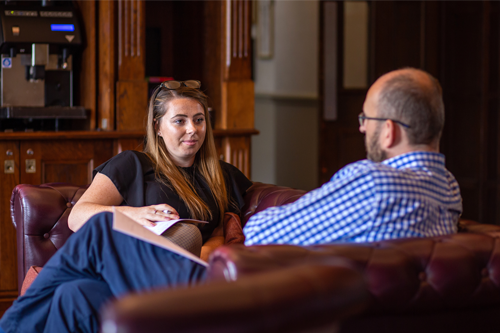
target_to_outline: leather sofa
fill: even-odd
[[[103,332],[118,331],[137,332],[146,331],[157,332],[166,331],[166,323],[172,323],[173,331],[258,332],[307,331],[311,328],[321,328],[330,333],[342,319],[341,332],[496,332],[500,313],[500,227],[461,220],[459,234],[429,238],[412,238],[361,244],[334,244],[302,247],[286,245],[250,246],[234,245],[218,248],[209,259],[209,283],[187,290],[165,290],[150,294],[130,295],[108,305],[103,313]],[[30,265],[42,266],[64,241],[69,234],[66,223],[69,210],[85,189],[67,185],[51,185],[38,186],[20,185],[14,190],[11,203],[13,222],[17,226],[19,274],[20,282]],[[253,214],[268,207],[292,202],[302,195],[303,191],[259,183],[255,183],[245,196],[246,202],[242,212],[242,225]],[[200,319],[201,324],[196,325],[193,318]]]
[[[329,262],[300,264],[277,270],[262,270],[232,283],[218,279],[193,288],[156,291],[150,294],[131,295],[115,302],[106,308],[103,315],[102,332],[281,332],[308,331],[312,328],[325,329],[329,332],[336,329],[340,321],[362,310],[367,304],[369,297],[364,277],[351,263],[340,258],[332,258]],[[11,215],[17,236],[19,293],[28,272],[28,278],[58,250],[72,233],[67,226],[67,218],[73,206],[85,191],[87,187],[53,183],[40,185],[19,185],[14,189],[11,199]],[[252,214],[268,207],[289,203],[304,195],[303,191],[259,183],[255,183],[247,192],[245,197],[246,203],[242,210],[242,220],[245,224]],[[140,309],[149,309],[145,313]]]

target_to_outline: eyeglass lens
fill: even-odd
[[[362,126],[363,126],[365,119],[365,117],[364,112],[361,112],[358,116],[359,125]]]

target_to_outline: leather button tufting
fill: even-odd
[[[421,282],[426,281],[427,277],[425,272],[420,272],[418,277]]]
[[[487,277],[489,274],[489,272],[487,268],[483,268],[481,272],[481,274],[483,277]]]
[[[71,202],[67,202],[66,206],[69,208],[71,208],[73,206]]]
[[[46,233],[42,236],[46,239],[48,239],[50,235],[48,234],[50,233]]]

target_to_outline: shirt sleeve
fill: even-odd
[[[131,151],[124,151],[97,167],[93,173],[93,178],[97,173],[101,173],[107,176],[113,183],[124,199],[124,204],[129,206],[138,207],[145,206],[144,193],[144,172],[145,162],[143,157],[147,156],[141,156],[142,153]]]
[[[251,217],[244,228],[246,238],[245,245],[270,244],[284,244],[307,245],[328,243],[338,241],[347,241],[371,227],[374,211],[373,207],[376,203],[373,178],[368,170],[357,165],[351,165],[349,170],[343,170],[341,174],[333,177],[330,181],[319,188],[308,193],[293,203],[278,207],[272,207],[256,214]]]

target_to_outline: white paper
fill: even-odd
[[[151,244],[164,248],[187,258],[208,268],[208,263],[202,260],[188,251],[167,239],[152,232],[125,215],[117,211],[113,207],[113,229]]]
[[[209,223],[205,221],[204,221],[189,219],[176,219],[178,220],[160,221],[156,222],[156,226],[145,226],[145,227],[153,232],[158,235],[160,235],[164,232],[174,224],[178,222],[191,223],[195,224],[198,223]]]

